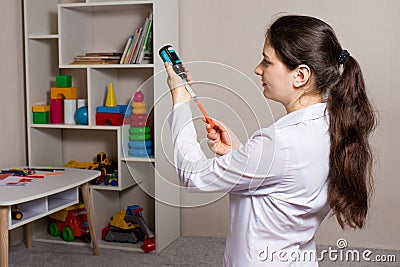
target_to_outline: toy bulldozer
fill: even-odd
[[[144,243],[140,247],[143,251],[148,252],[155,250],[155,236],[146,223],[142,216],[143,207],[137,205],[131,205],[133,206],[128,206],[126,210],[122,210],[118,212],[114,213],[110,221],[109,225],[102,229],[102,239],[106,241],[113,242],[119,242],[136,243],[142,239]]]
[[[139,224],[141,229],[145,234],[144,243],[141,247],[142,250],[146,252],[151,252],[149,251],[155,250],[155,237],[153,233],[148,226],[144,220],[142,216],[142,212],[143,208],[138,205],[134,205],[132,206],[128,206],[126,212],[125,218],[123,219],[127,222],[130,222],[135,224]]]

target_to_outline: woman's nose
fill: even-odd
[[[260,66],[261,63],[260,63],[255,67],[254,72],[256,75],[262,75],[262,70]]]

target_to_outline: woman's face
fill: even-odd
[[[256,66],[254,72],[261,77],[261,80],[263,88],[263,93],[266,98],[282,103],[285,106],[291,102],[293,95],[293,80],[295,71],[290,71],[277,57],[273,48],[269,45],[267,39],[264,44],[263,51],[262,53],[263,57],[262,61]]]

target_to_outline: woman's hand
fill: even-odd
[[[240,143],[239,139],[237,137],[228,127],[224,125],[220,122],[213,119],[215,126],[213,127],[209,124],[206,125],[207,134],[208,142],[207,142],[210,149],[215,153],[221,156],[226,154],[239,147]],[[206,118],[203,118],[203,121],[206,122]]]
[[[186,89],[183,81],[182,78],[175,73],[171,65],[167,62],[165,62],[164,65],[166,69],[168,75],[167,82],[172,96],[173,104],[181,103],[184,102],[188,101],[192,98]],[[187,80],[189,85],[191,86],[192,84],[192,80],[187,68],[184,69],[187,74]]]

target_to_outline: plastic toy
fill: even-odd
[[[119,126],[123,124],[124,120],[124,114],[126,110],[127,106],[125,105],[117,105],[117,103],[112,83],[111,81],[109,84],[105,104],[106,105],[97,107],[96,112],[97,110],[96,117],[96,125],[106,125]]]
[[[118,186],[118,171],[112,171],[114,172],[110,175],[107,175],[106,179],[104,181],[104,185]]]
[[[23,218],[23,214],[22,213],[16,205],[15,205],[11,207],[11,215],[12,219],[17,220],[21,220]]]
[[[109,85],[107,95],[105,106],[108,107],[116,107],[117,105],[117,103],[114,91],[112,82],[110,82]]]
[[[143,92],[139,90],[134,94],[133,98],[134,102],[131,104],[132,108],[132,114],[130,118],[129,142],[136,141],[145,141],[150,140],[152,136],[150,127],[148,127],[148,118],[146,108],[146,103],[142,100],[144,100],[144,96]],[[153,154],[152,146],[152,142],[146,144],[139,147],[130,147],[127,153],[131,156],[142,157],[148,156]]]
[[[77,88],[73,87],[62,88],[56,87],[52,87],[51,90],[51,99],[64,99],[62,98],[69,99],[76,99],[77,97]]]
[[[144,96],[143,92],[139,90],[140,91],[135,92],[134,97],[135,98],[133,98],[135,102],[142,102],[144,100]]]
[[[64,102],[64,123],[67,124],[72,125],[76,124],[75,120],[76,104],[76,99],[65,99]]]
[[[75,113],[75,120],[76,120],[78,124],[84,125],[88,125],[88,107],[86,106],[81,106],[83,107],[79,107],[77,111]]]
[[[102,239],[106,241],[112,242],[131,243],[138,243],[139,239],[143,240],[143,237],[139,229],[140,225],[126,222],[124,219],[126,215],[126,210],[121,210],[117,212],[112,216],[108,226],[102,229]]]
[[[96,156],[96,161],[94,162],[79,162],[74,160],[70,160],[67,164],[64,165],[64,167],[75,168],[85,169],[94,170],[100,170],[105,173],[103,174],[110,173],[114,170],[111,168],[115,167],[112,162],[111,158],[107,157],[105,153],[103,152],[99,152]]]
[[[131,148],[136,148],[140,149],[147,148],[151,148],[152,146],[152,141],[150,140],[147,140],[143,141],[129,141],[128,143],[128,147]]]
[[[123,124],[123,113],[96,113],[96,125],[106,125],[119,126]]]
[[[140,229],[145,233],[145,237],[143,245],[140,248],[146,252],[151,252],[149,251],[155,250],[155,236],[146,223],[142,216],[142,214],[143,208],[142,208],[138,205],[134,205],[132,206],[128,206],[126,211],[126,215],[124,219],[125,221],[133,223],[136,223],[140,225]]]
[[[51,99],[50,102],[50,123],[54,123],[55,124],[59,123],[63,123],[63,99]]]
[[[94,170],[101,170],[101,175],[95,179],[91,181],[91,184],[97,185],[103,183],[109,179],[109,176],[113,176],[114,182],[108,182],[112,185],[118,186],[118,174],[116,170],[117,168],[116,163],[112,162],[111,158],[107,157],[104,152],[101,152],[96,155],[96,158],[94,162],[79,162],[75,160],[71,160],[63,167],[76,168]]]
[[[72,241],[77,237],[85,236],[89,234],[89,226],[85,209],[83,202],[78,204],[74,205],[67,208],[49,216],[52,219],[49,225],[49,232],[51,235],[56,237],[62,235],[63,239],[68,242]]]
[[[56,87],[61,88],[73,87],[72,86],[72,79],[71,75],[57,75],[56,78]]]
[[[33,117],[33,123],[36,124],[48,124],[49,122],[49,118],[50,106],[48,105],[38,105],[32,107]]]
[[[113,242],[122,242],[135,243],[142,239],[144,243],[141,245],[141,249],[146,252],[151,252],[149,251],[155,250],[155,236],[150,229],[143,218],[142,215],[143,208],[138,205],[134,205],[132,206],[128,206],[126,210],[122,210],[118,212],[113,215],[108,226],[102,229],[102,239],[106,241]]]

